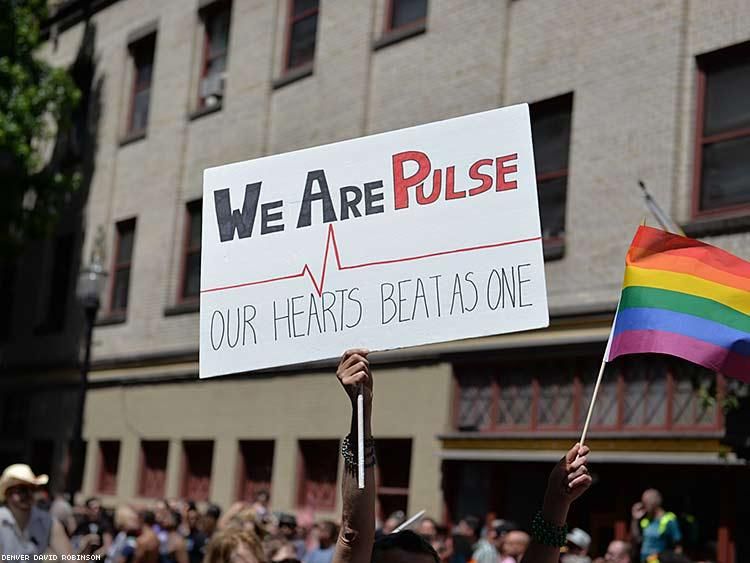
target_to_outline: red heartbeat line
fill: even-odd
[[[206,293],[251,286],[299,278],[309,276],[318,296],[322,296],[328,263],[330,249],[332,246],[338,271],[341,271],[406,262],[459,253],[475,251],[500,247],[541,240],[541,237],[536,237],[449,250],[414,256],[348,265],[342,265],[333,224],[330,224],[328,230],[323,261],[320,273],[320,284],[307,262],[299,273],[244,283],[201,290],[201,293]]]

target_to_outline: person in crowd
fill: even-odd
[[[682,536],[677,517],[674,513],[666,511],[662,506],[662,495],[657,489],[648,489],[642,493],[641,501],[634,504],[632,508],[631,535],[633,541],[640,544],[640,558],[643,563],[651,556],[669,550],[673,550],[678,553],[682,551],[681,546]]]
[[[273,562],[296,563],[300,563],[296,556],[296,549],[289,541],[276,538],[263,542],[263,545],[267,560]]]
[[[396,529],[405,522],[406,516],[404,512],[399,510],[390,514],[386,519],[382,527],[378,530],[377,535],[378,537],[392,533]]]
[[[106,554],[111,544],[113,537],[113,525],[111,519],[102,506],[101,500],[97,497],[89,497],[84,504],[84,509],[79,522],[73,534],[74,541],[80,549],[83,543],[87,541],[90,545],[95,543],[99,546],[95,554],[101,555]]]
[[[302,561],[305,557],[306,548],[305,547],[305,541],[299,537],[296,517],[291,514],[283,513],[279,516],[278,527],[279,536],[294,545],[298,559]]]
[[[434,548],[418,534],[408,531],[387,535],[375,542],[375,452],[371,421],[373,398],[373,385],[367,349],[346,350],[341,359],[336,374],[350,401],[351,413],[351,431],[342,444],[344,467],[342,486],[343,509],[341,530],[335,547],[333,561],[337,563],[394,563],[406,560],[417,563],[439,563],[440,559]],[[564,528],[570,506],[592,483],[587,466],[589,448],[576,443],[555,466],[549,476],[543,503],[532,524],[534,536],[524,556],[523,563],[557,563],[565,537]],[[364,401],[364,456],[365,488],[359,489],[357,481],[357,391],[362,390]]]
[[[261,490],[256,493],[254,497],[254,501],[251,507],[255,512],[257,516],[261,519],[265,518],[270,512],[270,493],[266,490]]]
[[[613,540],[609,545],[606,553],[604,557],[597,560],[600,563],[631,563],[631,550],[632,548],[630,543],[620,540]]]
[[[333,556],[336,539],[338,535],[338,528],[334,522],[327,520],[320,523],[319,527],[318,538],[319,547],[313,550],[305,556],[304,563],[331,563]]]
[[[259,539],[252,533],[232,526],[214,533],[207,547],[204,563],[267,563],[267,559]]]
[[[423,517],[420,521],[417,529],[417,533],[424,537],[428,542],[435,538],[437,534],[437,522],[433,518],[429,517]]]
[[[454,554],[453,539],[446,528],[442,527],[437,527],[437,534],[430,540],[428,540],[435,551],[438,555],[440,563],[449,563],[452,559]],[[423,536],[426,540],[426,536]]]
[[[187,507],[185,521],[187,532],[185,536],[186,547],[190,563],[201,563],[205,553],[205,546],[207,542],[206,537],[200,527],[200,514],[194,502],[190,502]]]
[[[181,515],[176,511],[169,509],[162,517],[163,519],[161,523],[163,529],[166,533],[166,541],[160,547],[160,563],[189,563],[189,559],[187,547],[185,539],[178,531],[181,523]]]
[[[207,538],[211,538],[216,531],[221,514],[221,510],[219,506],[215,504],[209,504],[206,508],[202,520],[202,529]]]
[[[29,466],[24,464],[15,464],[7,467],[0,477],[0,500],[3,504],[0,508],[0,553],[7,555],[26,555],[30,556],[47,553],[58,555],[67,555],[74,553],[67,534],[61,523],[46,512],[33,505],[33,496],[36,488],[48,482],[48,475],[35,475]]]
[[[510,563],[517,563],[521,561],[529,547],[531,538],[526,532],[519,530],[512,530],[506,534],[502,543],[501,561],[507,561]]]
[[[62,524],[68,537],[72,536],[75,530],[77,524],[75,518],[73,508],[66,498],[62,495],[57,494],[54,498],[50,506],[49,513]]]
[[[476,563],[497,563],[499,556],[496,544],[497,535],[492,528],[488,529],[485,537],[481,537],[481,523],[478,518],[471,516],[463,519],[463,523],[471,530],[471,538],[477,542],[473,546],[473,553],[471,559]]]
[[[591,539],[590,535],[580,528],[573,528],[567,536],[566,552],[561,559],[561,563],[591,563],[591,559],[587,554],[591,543]]]
[[[134,509],[129,506],[119,506],[115,512],[115,528],[116,534],[107,552],[105,562],[108,563],[131,563],[135,557],[137,545],[137,537],[140,533],[142,528],[142,523],[140,518]]]
[[[495,537],[494,541],[496,549],[500,555],[499,560],[500,563],[515,563],[516,559],[511,554],[504,555],[505,549],[505,541],[509,533],[519,530],[519,527],[514,522],[502,519],[493,520],[491,528],[494,532]]]

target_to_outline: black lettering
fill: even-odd
[[[397,313],[398,309],[394,300],[393,295],[395,290],[395,286],[390,283],[386,282],[381,284],[380,290],[381,296],[381,324],[387,324],[391,322],[395,317]],[[385,301],[390,301],[393,306],[393,314],[385,321]],[[387,298],[385,297],[384,288],[389,285],[390,292]]]
[[[298,219],[297,228],[310,226],[312,221],[312,203],[316,201],[321,201],[323,208],[323,223],[333,222],[337,220],[330,194],[325,172],[321,169],[308,172],[300,212]],[[319,192],[313,193],[313,182],[317,182],[320,188]]]
[[[361,301],[352,295],[355,291],[359,291],[359,288],[356,287],[349,290],[348,295],[348,299],[356,303],[358,307],[358,316],[356,321],[352,324],[346,324],[346,328],[350,329],[358,326],[362,319],[363,309]]]
[[[296,310],[295,304],[296,305],[295,301],[303,299],[303,296],[295,296],[291,298],[291,315],[292,333],[295,339],[296,338],[304,336],[302,333],[298,334],[296,330],[296,317],[303,314],[305,310]]]
[[[454,310],[454,307],[456,300],[457,295],[459,300],[461,309],[461,314],[465,312],[461,282],[460,274],[455,274],[454,280],[453,291],[451,302],[450,310],[449,314],[452,315]]]
[[[210,329],[212,347],[215,351],[220,348],[224,337],[225,325],[223,316],[220,311],[216,310],[212,315],[211,322],[211,331]],[[221,320],[221,336],[219,340],[218,344],[215,344],[214,337],[214,326],[215,318],[217,314]]]
[[[532,265],[529,263],[518,265],[519,281],[518,279],[519,299],[519,307],[527,307],[533,305],[530,303],[523,304],[523,290],[522,285],[531,281],[531,279],[521,279],[521,268],[525,267],[529,267]]]
[[[507,277],[505,268],[501,268],[502,276],[502,308],[505,308],[505,299],[506,295],[508,296],[512,306],[515,308],[516,304],[516,296],[515,273],[515,269],[511,267],[511,281],[509,284]]]
[[[336,319],[334,313],[330,310],[335,304],[336,300],[335,295],[331,292],[323,292],[322,297],[323,321],[323,330],[327,332],[326,317],[326,313],[330,314],[333,324],[333,331],[337,333],[338,329],[336,323]],[[330,305],[326,306],[326,296],[331,296],[333,299]]]
[[[501,281],[500,274],[497,270],[493,268],[489,275],[487,285],[487,303],[489,307],[493,311],[497,309],[500,303],[500,299],[502,296],[502,286]],[[493,306],[493,304],[491,296],[491,292],[493,277],[497,280],[496,284],[497,282],[498,294]]]
[[[273,305],[274,327],[274,340],[277,341],[278,339],[277,325],[278,321],[285,319],[287,320],[288,336],[291,336],[291,330],[290,317],[288,311],[286,315],[278,316],[276,309],[276,302],[274,299]],[[286,303],[287,311],[289,310],[289,301],[287,298]]]
[[[261,182],[246,185],[242,211],[231,209],[230,189],[223,189],[214,191],[215,208],[220,238],[221,242],[232,241],[236,229],[239,239],[251,237],[258,205],[261,186]]]
[[[257,344],[257,337],[256,332],[251,322],[255,319],[257,312],[255,306],[251,305],[245,305],[243,308],[243,347],[246,343],[246,339],[247,327],[249,326],[253,336],[253,344]],[[252,309],[252,314],[248,319],[248,309]]]
[[[409,283],[413,280],[409,279],[401,280],[397,281],[398,291],[398,318],[399,322],[405,322],[412,319],[402,317],[403,305],[401,305],[407,301],[405,298],[402,298],[402,284]]]
[[[384,193],[373,193],[374,190],[383,188],[383,184],[382,179],[374,182],[369,182],[364,184],[365,194],[365,214],[368,215],[380,213],[384,213],[384,208],[383,204],[376,204],[384,199]]]
[[[236,310],[237,314],[236,333],[236,338],[234,344],[232,344],[230,334],[230,312],[228,308],[227,312],[227,343],[231,349],[232,348],[236,347],[239,342],[240,336],[240,311],[238,307]]]
[[[475,310],[478,303],[478,289],[475,283],[469,276],[475,274],[472,272],[466,272],[464,279],[469,283],[470,283],[473,288],[474,296],[474,303],[471,308],[466,308],[465,311],[468,312],[472,312]]]
[[[437,307],[438,318],[442,317],[441,316],[440,291],[439,293],[439,280],[443,275],[436,275],[434,276],[430,276],[430,279],[433,279],[435,283],[435,292]]]
[[[354,218],[361,217],[361,213],[358,207],[362,200],[362,191],[356,186],[347,186],[340,189],[340,200],[341,208],[340,217],[342,221],[349,219],[351,213]],[[353,199],[350,199],[349,195],[353,195]]]
[[[421,278],[416,278],[416,285],[415,298],[412,315],[411,321],[415,318],[417,304],[421,298],[421,302],[422,301],[426,318],[429,319],[429,312],[423,284]]]
[[[309,305],[309,309],[307,329],[307,335],[310,335],[310,330],[312,318],[314,317],[317,325],[319,334],[323,332],[317,309],[317,301],[314,294],[310,293]]]
[[[283,200],[266,203],[261,205],[261,235],[270,233],[279,232],[284,230],[284,224],[271,225],[270,223],[274,221],[278,221],[282,220],[282,212],[280,211],[271,214],[270,211],[283,206]]]

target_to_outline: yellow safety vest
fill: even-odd
[[[671,512],[666,512],[660,519],[658,528],[659,536],[664,534],[669,523],[673,521],[677,521],[677,518],[675,514]],[[640,522],[641,529],[644,530],[650,525],[651,521],[650,519],[644,517]]]

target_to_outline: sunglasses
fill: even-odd
[[[28,496],[32,496],[35,491],[34,487],[26,485],[17,485],[7,489],[6,493],[10,495]]]

